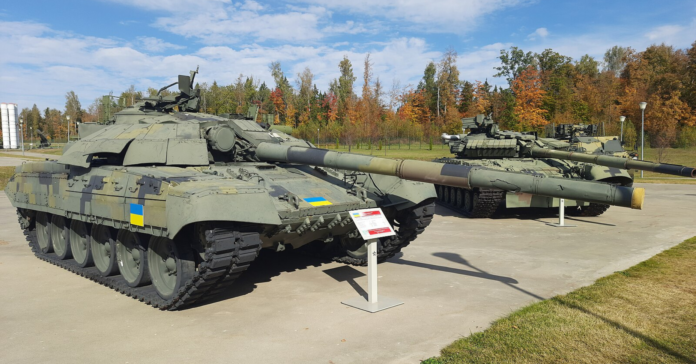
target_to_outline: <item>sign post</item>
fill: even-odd
[[[403,304],[404,303],[399,300],[382,296],[378,296],[377,267],[377,249],[378,239],[382,237],[396,235],[380,208],[350,211],[350,215],[361,235],[366,241],[367,251],[368,275],[367,297],[357,297],[342,302],[343,304],[366,311],[373,313]]]
[[[555,227],[575,227],[575,225],[565,225],[565,215],[564,217],[565,209],[565,199],[560,198],[559,209],[559,222],[556,224],[549,224]]]

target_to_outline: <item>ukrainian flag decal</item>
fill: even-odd
[[[304,198],[304,202],[305,201],[313,206],[319,206],[332,205],[332,203],[327,200],[323,197],[312,197],[308,198]]]
[[[131,203],[130,206],[130,224],[133,225],[140,226],[144,226],[144,206],[139,204],[135,204]]]

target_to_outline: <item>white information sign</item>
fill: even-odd
[[[349,211],[350,215],[364,240],[368,240],[380,238],[382,237],[395,235],[394,231],[380,208],[375,208],[373,209],[368,209]]]

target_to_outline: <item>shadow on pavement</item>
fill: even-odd
[[[403,259],[398,255],[387,261],[391,263],[412,266],[421,268],[457,274],[479,278],[499,281],[504,283],[513,284],[517,284],[518,281],[509,277],[499,276],[480,271],[474,271],[455,268],[425,263],[406,260]],[[457,255],[459,254],[447,253],[434,253],[437,254],[450,254]]]
[[[367,298],[367,293],[354,279],[365,276],[365,274],[361,272],[350,266],[342,266],[338,267],[329,269],[322,271],[332,278],[339,282],[348,282],[359,295],[363,297]]]
[[[525,294],[540,300],[544,300],[545,298],[514,285],[520,282],[512,278],[493,275],[474,266],[459,254],[446,252],[432,253],[433,256],[445,259],[455,263],[461,264],[474,270],[475,272],[453,268],[444,267],[433,265],[431,266],[444,268],[444,272],[453,269],[463,272],[468,272],[467,275],[494,280],[498,281],[508,286]],[[421,262],[416,264],[422,264]]]
[[[330,263],[330,260],[318,258],[297,250],[289,250],[282,252],[274,252],[266,249],[262,249],[259,255],[234,283],[228,290],[194,305],[190,309],[245,295],[253,291],[259,283],[270,282],[272,278],[280,275],[284,273],[305,269],[309,267],[319,267],[326,263]]]

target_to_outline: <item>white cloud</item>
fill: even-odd
[[[425,3],[421,0],[383,0],[379,1],[367,0],[295,0],[302,3],[309,3],[335,10],[339,10],[372,17],[404,22],[400,27],[410,28],[415,27],[424,31],[440,33],[450,32],[458,34],[465,33],[481,22],[483,16],[498,10],[518,5],[527,1],[523,0],[430,0]]]
[[[538,38],[544,39],[549,35],[549,31],[545,28],[542,27],[537,29],[532,33],[527,36],[527,39],[530,40],[534,41]]]
[[[186,47],[169,43],[157,38],[151,37],[142,36],[137,38],[142,48],[147,51],[154,52],[161,52],[170,49],[182,49],[186,48]]]
[[[147,49],[135,49],[129,42],[71,34],[57,33],[48,28],[29,24],[18,24],[26,29],[26,34],[0,33],[0,42],[16,51],[0,57],[0,83],[13,86],[0,89],[0,99],[16,102],[22,107],[37,103],[39,107],[63,108],[65,91],[73,90],[79,95],[85,108],[96,98],[109,92],[119,93],[133,84],[139,90],[161,86],[174,81],[176,77],[200,66],[199,82],[211,82],[215,80],[222,84],[230,84],[240,73],[251,75],[272,87],[273,83],[268,67],[271,62],[280,61],[290,81],[305,67],[309,67],[316,76],[315,82],[320,89],[327,89],[330,81],[339,75],[338,64],[345,54],[352,61],[355,75],[360,79],[365,55],[369,52],[374,65],[374,72],[384,85],[390,85],[395,78],[404,84],[417,83],[427,62],[440,57],[440,52],[432,51],[422,38],[399,38],[357,49],[342,50],[347,46],[295,45],[265,46],[257,44],[239,47],[221,46],[206,46],[190,52],[164,56]],[[0,29],[6,29],[7,25],[0,22]],[[140,45],[142,40],[132,43]],[[356,89],[361,88],[358,80]]]
[[[527,2],[532,0],[431,0],[425,5],[422,0],[385,0],[376,2],[371,0],[290,0],[265,6],[255,1],[234,2],[230,0],[109,0],[143,9],[163,11],[165,15],[158,17],[154,24],[158,28],[180,35],[199,39],[208,44],[231,44],[249,41],[263,42],[268,40],[300,43],[317,41],[326,37],[342,34],[374,33],[385,29],[397,33],[402,30],[417,30],[429,32],[464,34],[482,22],[483,16],[499,10]],[[351,14],[359,18],[336,23],[332,19],[333,11],[339,11],[347,15]],[[383,20],[390,22],[382,27]]]
[[[216,9],[212,11],[189,13],[185,12],[177,13],[171,16],[158,18],[155,23],[157,27],[175,34],[202,39],[205,43],[214,44],[227,44],[236,43],[250,39],[262,42],[268,40],[296,42],[314,41],[323,38],[324,34],[318,31],[318,26],[329,18],[330,14],[323,8],[313,7],[280,13],[261,13],[261,8],[246,2]]]
[[[322,29],[323,34],[324,33],[351,34],[357,34],[367,32],[367,29],[361,24],[355,24],[354,21],[347,21],[343,24],[339,24],[328,26]]]
[[[653,43],[664,43],[677,46],[685,47],[695,40],[694,35],[696,32],[696,19],[693,19],[691,23],[687,25],[670,24],[656,27],[647,32],[644,36]]]

